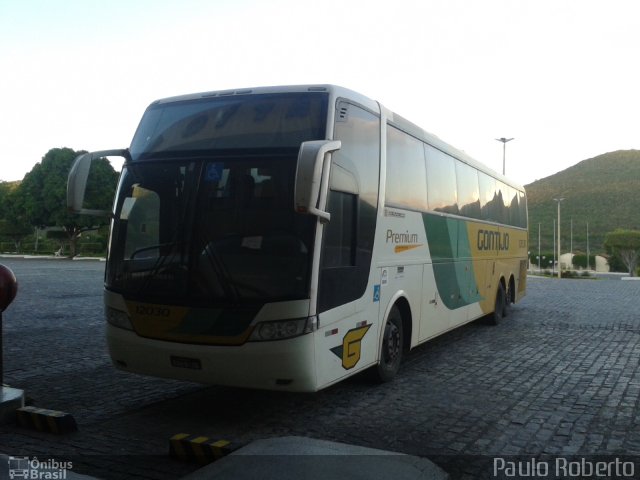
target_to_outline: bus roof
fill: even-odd
[[[349,98],[378,113],[380,109],[378,102],[354,91],[334,85],[324,84],[319,84],[315,85],[306,85],[272,86],[223,90],[197,93],[165,98],[154,101],[152,105],[182,101],[196,100],[202,98],[229,97],[243,95],[276,94],[283,93],[294,93],[323,92],[328,93],[335,97],[345,98]]]

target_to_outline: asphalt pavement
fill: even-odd
[[[24,391],[35,406],[70,412],[78,423],[78,432],[62,435],[39,432],[15,425],[0,426],[0,452],[15,457],[67,459],[73,464],[72,472],[102,478],[177,479],[201,470],[202,465],[177,460],[169,455],[169,438],[181,432],[250,445],[292,437],[327,442],[404,454],[411,459],[432,461],[454,479],[495,478],[490,466],[496,461],[566,458],[638,459],[640,455],[640,282],[612,280],[562,280],[530,277],[527,297],[513,308],[507,320],[495,328],[478,321],[442,336],[410,352],[397,378],[389,384],[375,385],[358,376],[315,394],[295,394],[226,388],[139,376],[117,371],[110,364],[104,340],[102,296],[103,261],[25,260],[2,258],[0,262],[12,267],[19,281],[18,297],[4,314],[5,382]],[[297,461],[328,465],[326,452],[296,460],[289,448],[280,455],[292,468]],[[240,460],[220,460],[208,468],[215,470],[225,463],[264,460],[265,455],[252,455]]]

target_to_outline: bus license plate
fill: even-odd
[[[171,362],[172,366],[180,368],[192,369],[197,370],[201,370],[201,363],[199,359],[190,358],[184,357],[171,356]]]

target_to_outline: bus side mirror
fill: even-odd
[[[330,222],[330,214],[322,209],[326,203],[331,163],[329,153],[339,150],[341,146],[341,141],[322,140],[302,142],[299,152],[295,181],[294,202],[295,212],[314,215],[319,217],[322,223]]]
[[[79,155],[74,161],[68,176],[67,189],[67,206],[70,212],[79,214],[101,216],[109,216],[110,212],[106,210],[87,209],[83,208],[86,187],[91,166],[94,160],[104,157],[111,156],[119,156],[125,158],[125,162],[129,157],[129,152],[123,149],[91,152]]]

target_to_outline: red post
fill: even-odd
[[[0,264],[0,388],[2,388],[3,382],[3,349],[2,326],[2,312],[9,306],[16,296],[18,286],[16,278],[12,271],[7,267]]]

